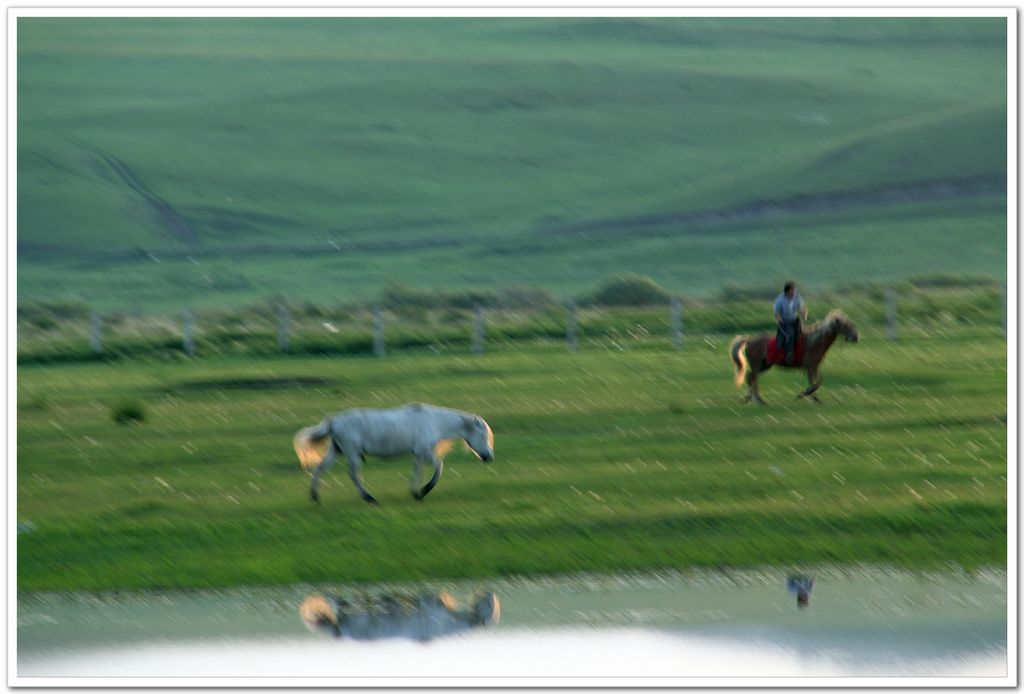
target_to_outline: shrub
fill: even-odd
[[[516,309],[533,308],[552,305],[556,303],[554,296],[546,290],[537,288],[523,287],[509,287],[498,291],[497,303],[500,307]]]
[[[477,305],[488,308],[496,306],[498,302],[495,292],[477,289],[448,290],[436,289],[419,289],[396,283],[391,283],[382,291],[382,304],[393,309],[401,307],[416,307],[424,309],[452,308],[457,309],[471,309]]]
[[[913,287],[921,289],[926,288],[966,288],[987,287],[997,285],[996,281],[987,277],[976,277],[947,273],[935,273],[927,275],[920,275],[911,277],[907,280]]]
[[[613,306],[640,306],[663,305],[669,303],[671,296],[650,277],[632,274],[620,274],[604,281],[594,293],[581,299],[581,304],[586,305]]]
[[[29,302],[19,305],[17,309],[17,316],[19,320],[29,322],[44,330],[50,330],[58,327],[59,323],[66,321],[81,320],[89,316],[89,308],[85,303],[72,299],[52,299],[46,300]]]
[[[115,422],[126,425],[133,423],[142,423],[145,419],[145,411],[140,403],[132,401],[120,403],[114,406],[112,410],[112,416]]]

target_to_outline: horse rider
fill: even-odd
[[[785,362],[786,366],[792,366],[794,357],[794,351],[801,330],[800,319],[807,320],[807,309],[802,299],[796,290],[795,282],[789,281],[784,284],[783,292],[776,299],[774,305],[774,314],[777,325],[777,341],[780,347],[784,348],[786,353]]]
[[[797,598],[797,605],[800,609],[809,607],[809,602],[810,594],[813,589],[814,579],[804,575],[790,575],[787,579],[787,590],[791,593],[795,593]]]

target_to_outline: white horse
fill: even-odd
[[[348,460],[350,476],[365,502],[378,503],[362,483],[361,469],[367,455],[390,457],[412,454],[415,458],[411,488],[414,499],[422,500],[438,482],[443,469],[442,457],[454,439],[463,439],[482,462],[490,462],[494,455],[493,433],[485,421],[476,415],[452,409],[417,403],[413,403],[394,409],[352,409],[328,416],[317,425],[299,430],[292,441],[303,469],[314,468],[310,492],[313,501],[319,502],[319,479],[332,463],[338,453],[343,453]],[[433,465],[433,476],[424,487],[419,489],[422,465],[427,462]]]
[[[357,640],[371,640],[404,637],[422,641],[465,632],[471,629],[495,625],[500,620],[500,601],[492,590],[477,595],[471,608],[461,609],[453,596],[443,590],[439,593],[425,593],[415,596],[388,595],[351,602],[342,598],[328,598],[318,594],[309,595],[299,608],[300,617],[310,631]]]

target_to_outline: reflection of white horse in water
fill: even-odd
[[[433,638],[464,632],[474,628],[495,625],[500,617],[500,604],[496,594],[491,591],[478,595],[471,609],[460,609],[455,599],[446,592],[426,593],[414,597],[389,595],[353,602],[340,598],[327,598],[316,594],[308,596],[300,607],[300,618],[310,630],[358,640],[370,640],[401,637],[425,641]]]
[[[319,480],[339,452],[347,457],[350,476],[365,501],[378,503],[362,483],[361,469],[366,455],[389,457],[412,454],[415,458],[411,488],[414,499],[422,500],[438,482],[443,468],[442,458],[452,439],[463,439],[482,461],[489,462],[493,459],[493,433],[485,421],[479,416],[457,410],[416,403],[389,410],[367,409],[351,409],[325,418],[319,425],[298,430],[293,440],[294,448],[304,469],[315,468],[309,493],[314,501],[319,501]],[[422,465],[427,462],[433,465],[433,476],[423,488],[419,488]]]

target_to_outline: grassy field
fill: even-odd
[[[1006,565],[1006,344],[994,330],[959,328],[938,339],[907,334],[896,344],[867,329],[860,345],[838,344],[825,362],[824,406],[793,399],[802,384],[797,373],[769,371],[762,384],[769,407],[741,406],[725,351],[726,338],[709,336],[676,353],[655,339],[589,346],[573,356],[557,342],[495,348],[483,356],[411,354],[386,358],[210,358],[179,363],[147,361],[18,368],[18,520],[34,530],[17,535],[18,590],[155,588],[414,579],[680,567],[873,563],[909,567]],[[320,507],[307,500],[308,481],[289,447],[293,431],[348,406],[393,406],[414,399],[479,412],[495,429],[497,460],[487,467],[459,447],[450,455],[442,482],[422,504],[407,493],[412,461],[368,461],[364,478],[383,506],[364,505],[341,469],[327,475]],[[114,414],[141,408],[142,423],[120,424]]]
[[[999,333],[1006,262],[1006,20],[993,19],[183,19],[19,18],[17,26],[18,520],[18,590],[185,587],[461,577],[694,566],[870,562],[911,567],[1006,564],[1006,341]],[[488,467],[458,449],[439,486],[422,505],[407,494],[411,461],[370,461],[365,478],[383,507],[363,505],[341,470],[328,475],[321,506],[313,506],[289,441],[294,431],[346,406],[393,406],[415,399],[479,412],[495,429],[498,460]],[[824,406],[794,400],[800,376],[771,371],[762,384],[770,408],[741,407],[724,348],[734,333],[763,328],[767,303],[789,277],[798,280],[814,311],[839,305],[861,326],[862,345],[839,345],[825,363]],[[667,306],[618,311],[585,301],[599,281],[621,272],[643,274],[685,301],[686,349],[670,350]],[[471,289],[489,298],[534,292],[529,302],[488,305],[487,354],[468,355]],[[371,359],[369,303],[381,301],[388,321],[388,359]],[[900,342],[884,341],[884,288],[899,289]],[[564,299],[580,300],[580,352],[566,353]],[[277,354],[276,303],[293,310],[292,355]],[[198,357],[182,355],[182,307],[195,309]],[[92,355],[88,341],[91,310],[104,312],[104,353]],[[454,300],[429,304],[439,288]]]
[[[928,271],[1005,276],[1006,21],[994,19],[601,19],[245,20],[20,18],[18,25],[18,300],[74,296],[100,308],[123,310],[237,306],[278,294],[297,300],[346,301],[371,297],[393,278],[420,287],[541,286],[565,298],[613,271],[642,271],[673,291],[701,294],[721,285],[796,276],[808,287],[825,288],[846,280],[891,279]]]

